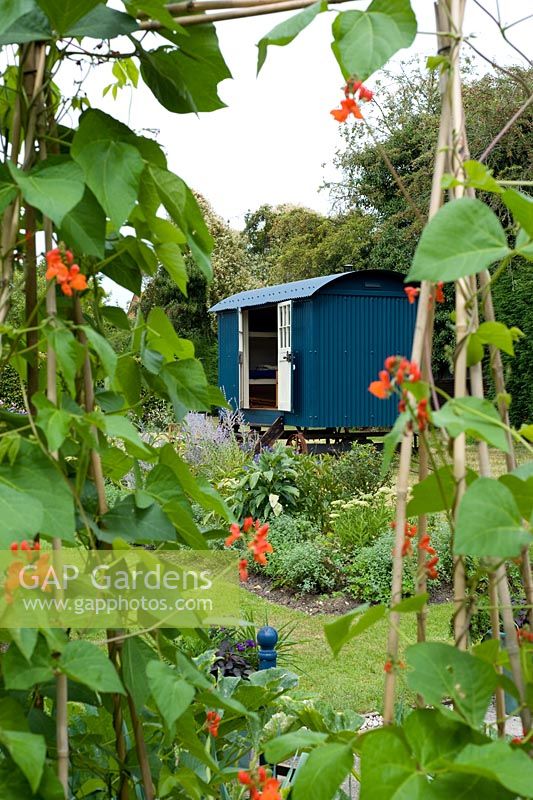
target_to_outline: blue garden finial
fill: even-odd
[[[259,647],[259,670],[269,669],[277,666],[277,653],[275,649],[279,637],[276,629],[270,626],[264,626],[257,632],[257,640]]]

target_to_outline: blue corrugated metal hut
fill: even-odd
[[[368,393],[369,382],[375,379],[388,354],[410,354],[415,320],[415,306],[409,304],[403,289],[403,275],[381,269],[331,275],[243,292],[224,299],[209,310],[218,314],[219,360],[219,383],[232,405],[243,410],[245,418],[252,424],[269,425],[281,415],[285,425],[303,428],[387,428],[393,424],[397,413],[397,404],[394,399],[382,401]]]

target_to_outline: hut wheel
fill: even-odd
[[[296,453],[303,454],[308,454],[308,445],[306,440],[304,436],[300,431],[296,431],[289,436],[286,442],[286,445],[293,448]]]

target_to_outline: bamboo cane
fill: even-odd
[[[452,126],[453,147],[451,152],[454,159],[453,171],[458,180],[463,180],[464,140],[464,115],[462,101],[460,69],[460,48],[464,8],[464,3],[460,0],[450,0],[446,9],[454,39],[450,53],[451,80],[450,85],[450,102]],[[455,309],[456,319],[455,326],[457,343],[454,368],[454,397],[464,397],[467,393],[467,368],[465,343],[470,321],[467,305],[468,292],[468,281],[460,278],[456,283],[455,293],[456,301]],[[456,646],[463,650],[467,648],[468,632],[468,623],[466,609],[466,578],[463,559],[457,555],[454,559],[454,630]],[[453,440],[453,458],[456,487],[454,506],[454,517],[466,488],[466,438],[463,432]],[[463,185],[459,185],[452,191],[455,199],[462,197],[464,193]]]
[[[521,702],[520,711],[524,733],[530,730],[532,722],[531,712],[526,701],[524,680],[520,655],[512,609],[512,603],[505,563],[496,566],[496,572],[489,574],[489,594],[491,606],[491,622],[494,637],[499,637],[498,599],[500,604],[507,649],[513,677]],[[512,471],[516,466],[514,443],[509,429],[510,425],[507,405],[504,400],[505,386],[501,354],[498,348],[490,345],[491,365],[498,398],[498,404],[500,415],[506,427],[507,444],[506,461],[508,471]],[[480,273],[478,278],[483,300],[483,311],[486,321],[495,321],[495,317],[492,299],[490,273],[486,270]],[[528,548],[523,548],[521,561],[523,582],[527,598],[533,597],[532,579]],[[480,443],[479,449],[480,459],[480,473],[488,477],[491,473],[488,449],[485,443]],[[471,369],[473,392],[483,398],[482,374],[481,363]],[[505,706],[503,698],[496,693],[496,704],[499,733],[503,728],[501,721],[505,716]],[[470,288],[476,324],[478,314],[476,281],[472,279]],[[463,137],[465,157],[469,156],[466,128],[463,120]],[[530,621],[533,616],[531,599],[526,599],[530,609]],[[475,196],[475,191],[469,187],[466,192],[471,196]]]
[[[169,3],[165,5],[165,9],[170,15],[175,16],[181,14],[195,14],[211,10],[221,10],[242,8],[259,7],[267,5],[272,6],[277,6],[287,0],[190,0],[190,2],[183,2]],[[150,20],[150,14],[141,11],[135,15],[140,20]],[[345,2],[349,2],[349,0],[330,0],[331,5]]]
[[[432,302],[429,308],[426,340],[422,362],[422,378],[433,386],[432,357],[432,345],[434,324],[435,300],[434,293],[431,294]],[[448,143],[450,134],[449,115],[441,113],[436,156],[436,168],[439,174],[443,174],[447,167],[448,157]],[[425,563],[425,552],[418,547],[417,556],[417,593],[422,594],[427,591],[427,575],[424,567]],[[422,439],[419,458],[419,482],[428,476],[428,452],[429,442]],[[432,209],[439,209],[442,203],[443,195],[440,183],[433,181],[431,189],[430,208],[429,216],[434,215]],[[417,641],[421,642],[426,640],[427,604],[417,614]],[[437,35],[438,54],[448,53],[451,41],[441,33]],[[439,91],[442,106],[446,95],[448,80],[448,73],[444,71],[440,74]],[[420,515],[418,521],[418,542],[427,532],[427,515]],[[435,12],[437,31],[445,30],[445,21],[437,3],[435,5]],[[418,697],[418,703],[423,705],[422,697]],[[433,389],[433,402],[435,403],[436,394]]]
[[[232,5],[230,0],[226,7],[231,10],[220,11],[210,14],[199,14],[187,16],[179,16],[174,18],[174,22],[184,27],[192,25],[199,25],[222,21],[276,13],[287,11],[302,9],[314,4],[315,0],[282,0],[265,4],[255,4],[250,7],[243,7],[241,2]],[[147,20],[139,23],[139,30],[157,31],[166,26],[156,20]],[[336,3],[345,3],[351,0],[332,0]]]
[[[13,253],[19,228],[20,200],[18,194],[15,199],[5,210],[2,219],[0,250],[1,272],[0,295],[0,324],[4,324],[10,309],[11,285],[13,270]],[[17,165],[20,153],[22,130],[22,112],[21,93],[19,90],[16,95],[11,134],[11,151],[9,157],[12,164]],[[21,69],[28,54],[29,45],[24,45],[20,50],[19,62]]]
[[[127,750],[124,732],[124,718],[121,697],[115,692],[112,696],[113,710],[113,724],[120,773],[118,795],[120,800],[129,800],[129,790],[125,774],[125,766]],[[84,403],[85,410],[89,413],[93,411],[95,401],[93,376],[88,349],[88,341],[82,329],[78,328],[77,335],[80,342],[85,347],[85,353],[83,365],[83,381]],[[96,488],[98,504],[98,512],[100,517],[109,511],[105,492],[105,484],[100,455],[93,447],[90,454],[91,468],[91,474]],[[117,670],[119,669],[119,657],[121,641],[118,639],[108,643],[108,655]],[[74,301],[74,320],[78,326],[82,326],[84,322],[82,307],[78,295]],[[108,639],[114,639],[115,630],[107,632]],[[97,437],[97,430],[93,426],[92,431],[93,436]]]
[[[26,345],[28,350],[27,379],[27,390],[30,408],[30,412],[34,413],[32,398],[39,388],[37,342],[38,344],[38,330],[28,322],[33,319],[37,305],[37,260],[35,234],[36,230],[36,218],[35,211],[29,204],[25,204],[24,209],[25,241],[25,317],[29,326],[26,336]],[[42,70],[37,71],[36,47],[33,43],[28,46],[27,56],[23,68],[23,79],[24,95],[28,102],[28,106],[25,110],[25,126],[26,132],[24,159],[24,165],[27,170],[32,166],[35,160],[35,146],[34,133],[36,125],[36,107],[30,108],[31,100],[42,85],[43,74]],[[44,51],[42,47],[39,52],[39,56]],[[42,57],[38,60],[42,64]]]
[[[501,418],[506,427],[506,435],[508,450],[505,455],[507,470],[512,472],[517,466],[513,439],[509,431],[510,424],[508,407],[504,398],[506,389],[501,354],[497,347],[489,346],[491,370],[498,399],[498,407]],[[529,625],[533,630],[533,578],[528,547],[524,547],[521,554],[521,570],[528,612]],[[483,303],[483,313],[486,320],[491,322],[495,321],[495,315],[492,298],[490,273],[486,270],[479,274],[479,284],[482,291]]]
[[[65,673],[57,673],[56,678],[56,733],[58,778],[67,799],[69,792],[69,750],[68,727],[68,681]],[[32,105],[32,122],[28,129],[34,139],[36,133],[39,137],[39,151],[41,159],[46,158],[46,147],[44,135],[43,115],[46,109],[41,100],[46,61],[46,43],[34,43],[35,84],[30,96]],[[55,406],[57,403],[57,363],[55,351],[52,346],[48,344],[46,364],[46,389],[47,397]],[[53,319],[57,313],[55,286],[51,283],[47,289],[46,306],[48,316]],[[43,223],[45,238],[45,250],[50,250],[53,245],[52,222],[44,216]],[[61,538],[55,537],[52,540],[52,549],[58,553],[62,548]],[[52,457],[57,460],[58,452],[51,452]],[[28,166],[26,157],[24,165]]]
[[[489,575],[489,597],[492,638],[500,643],[500,622],[497,587],[495,575],[492,571]],[[505,734],[505,700],[503,687],[497,686],[495,696],[496,715],[498,735],[502,738]],[[484,398],[483,379],[481,361],[469,368],[472,395],[479,398]],[[481,476],[490,478],[491,472],[490,457],[487,443],[479,440],[478,445],[479,471]],[[470,280],[471,293],[474,298],[473,321],[473,328],[477,329],[479,323],[476,292],[476,281],[474,276]],[[502,674],[502,667],[496,667],[498,674]]]
[[[56,677],[56,731],[58,768],[58,777],[67,799],[69,790],[69,749],[68,726],[68,685],[67,676],[63,673],[58,673]],[[49,345],[47,349],[47,397],[55,406],[57,403],[57,368],[56,355],[53,347]],[[55,286],[52,282],[47,290],[46,301],[47,314],[52,318],[56,316],[57,312],[55,290]],[[45,220],[45,245],[47,250],[52,249],[52,230],[50,222]],[[54,537],[52,541],[52,547],[55,552],[61,551],[62,543],[60,538]],[[56,451],[52,456],[57,459],[58,455]]]
[[[406,517],[406,505],[413,438],[412,430],[404,433],[401,443],[396,495],[396,531],[393,555],[393,567],[391,591],[391,607],[401,600],[403,568],[402,547],[404,539],[404,529]],[[441,183],[445,168],[450,121],[448,104],[443,102],[435,160],[428,218],[431,219],[438,211],[442,203],[442,192]],[[427,332],[430,312],[431,284],[424,280],[421,285],[411,356],[411,360],[421,364]],[[396,676],[393,669],[385,675],[384,704],[384,725],[393,723]],[[401,615],[397,612],[391,612],[388,633],[387,650],[389,658],[395,661],[398,655],[399,629]],[[437,2],[435,8],[439,30],[439,20],[442,13]],[[441,39],[437,47],[446,46]]]
[[[512,611],[512,604],[505,564],[496,565],[496,570],[489,575],[489,595],[491,606],[491,624],[493,631],[493,637],[499,638],[498,598],[500,602],[502,617],[512,674],[521,701],[520,710],[524,734],[530,730],[532,721],[531,713],[526,700],[521,660]],[[507,427],[508,450],[506,457],[508,470],[512,470],[516,464],[513,443],[509,428],[508,408],[503,399],[505,387],[500,350],[491,346],[491,361],[496,387],[500,396],[499,403],[500,414]],[[490,274],[484,270],[479,276],[479,283],[482,290],[484,303],[483,307],[485,318],[495,322],[490,285]],[[480,474],[487,477],[491,474],[489,454],[487,444],[481,441],[478,449],[480,465]],[[476,396],[483,397],[482,367],[480,363],[471,368],[472,390]],[[497,725],[500,735],[504,734],[505,705],[502,691],[497,690],[496,695]],[[472,277],[470,287],[473,306],[474,325],[478,324],[478,312],[476,282]],[[526,564],[527,576],[531,582],[531,571],[529,567],[529,554],[526,547],[526,556],[521,563]],[[468,142],[465,125],[463,120],[463,136],[465,155],[468,158]],[[474,190],[470,187],[466,192],[471,196],[475,195]],[[527,592],[527,579],[524,583]]]

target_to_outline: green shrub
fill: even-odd
[[[345,569],[347,588],[357,599],[367,602],[386,603],[390,601],[392,566],[392,551],[394,544],[394,533],[390,532],[382,536],[371,545],[360,549],[355,555],[351,563]],[[413,559],[405,559],[402,588],[402,593],[406,595],[414,594],[415,586],[415,571],[416,567]]]
[[[299,495],[299,489],[295,486],[296,474],[295,463],[297,458],[296,454],[282,443],[278,443],[273,449],[265,449],[250,463],[245,465],[235,477],[220,483],[219,488],[226,496],[227,502],[238,519],[243,519],[248,516],[256,517],[264,521],[273,515],[278,516],[286,509],[295,508]]]
[[[276,574],[272,575],[272,567],[270,573],[276,585],[287,587],[299,593],[322,593],[334,590],[337,583],[336,571],[332,563],[328,563],[325,553],[315,540],[311,546],[303,542],[278,550],[276,561]]]
[[[320,533],[320,530],[314,521],[303,515],[295,515],[283,514],[276,518],[273,518],[270,522],[269,539],[275,548],[285,544],[298,543],[317,539]]]
[[[256,440],[246,429],[243,418],[239,413],[227,410],[222,412],[216,417],[196,412],[189,412],[177,430],[174,439],[174,444],[196,474],[200,474],[209,481],[217,485],[229,476],[236,475],[251,463]],[[235,432],[238,426],[240,433],[240,439]]]
[[[369,545],[390,529],[390,524],[394,517],[395,510],[394,505],[395,490],[388,487],[381,487],[374,493],[360,494],[349,499],[333,501],[331,505],[330,522],[332,540],[343,550],[353,551]]]
[[[353,443],[351,449],[337,457],[329,455],[300,455],[296,462],[296,485],[300,493],[296,509],[316,522],[324,533],[329,529],[331,506],[334,501],[350,498],[362,493],[375,493],[386,481],[380,477],[381,455],[372,445],[364,445]]]
[[[481,568],[475,576],[477,585],[472,593],[472,604],[469,628],[470,642],[475,645],[491,634],[490,600],[488,594],[488,575]],[[514,617],[516,626],[522,626],[527,615],[525,596],[521,579],[520,568],[514,563],[510,562],[506,565],[512,604],[514,608]],[[474,572],[472,564],[469,571],[467,567],[467,575]],[[503,624],[500,618],[500,629],[503,633]],[[475,560],[471,559],[473,565]],[[453,619],[451,626],[453,630]]]
[[[269,535],[269,539],[275,551],[269,555],[267,567],[255,569],[271,578],[275,585],[289,588],[297,592],[316,593],[331,591],[335,588],[338,581],[338,573],[324,549],[319,529],[314,523],[301,515],[293,517],[284,514],[272,520]]]
[[[19,375],[13,367],[9,364],[5,364],[0,374],[0,404],[4,406],[9,410],[24,411],[24,399],[21,391]]]
[[[348,452],[342,454],[333,464],[333,478],[339,488],[340,496],[350,497],[358,493],[374,493],[386,482],[387,478],[381,476],[382,455],[372,444],[362,444],[354,442]]]
[[[143,389],[141,395],[141,403],[139,413],[143,426],[150,431],[166,431],[171,424],[175,422],[175,416],[172,408],[170,404],[150,391]]]
[[[369,602],[389,602],[392,570],[392,554],[395,538],[395,534],[391,531],[380,537],[373,543],[356,551],[339,565],[346,576],[346,584],[349,591],[359,599]],[[449,528],[441,516],[430,517],[428,528],[431,538],[431,543],[440,558],[437,567],[439,578],[428,582],[428,591],[451,586],[453,582],[453,559],[451,553]],[[416,584],[417,561],[416,548],[413,548],[414,554],[404,559],[403,593],[407,595],[414,593]],[[478,565],[474,559],[466,558],[467,575],[472,577],[477,574],[478,589],[486,579],[476,573]],[[479,624],[482,628],[485,622],[480,620]]]
[[[297,510],[315,522],[324,533],[327,529],[331,503],[335,500],[340,498],[340,488],[334,474],[335,458],[329,455],[318,456],[310,455],[299,455],[295,463],[296,475],[295,484],[299,491],[299,497],[297,501]]]

